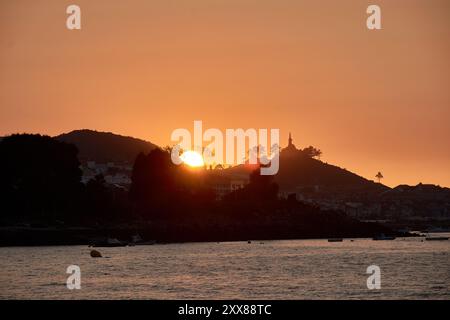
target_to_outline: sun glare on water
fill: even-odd
[[[180,157],[183,162],[189,166],[194,167],[200,167],[204,166],[204,163],[202,155],[201,156],[198,152],[192,151],[185,151]]]

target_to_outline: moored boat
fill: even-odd
[[[431,236],[428,234],[427,234],[425,239],[428,241],[445,241],[449,239],[449,237],[445,236]]]
[[[129,244],[133,246],[142,245],[154,245],[156,242],[156,240],[149,240],[147,241],[143,240],[141,236],[137,234],[133,236],[132,237],[132,242]]]
[[[120,247],[127,246],[128,243],[126,242],[121,241],[115,238],[107,238],[105,241],[97,242],[92,245],[92,247]]]
[[[156,244],[156,240],[150,240],[148,241],[142,241],[134,243],[134,245],[138,246],[139,245],[152,245]]]
[[[374,240],[394,240],[397,238],[393,236],[387,236],[383,234],[379,234],[381,235],[378,235],[372,238]]]

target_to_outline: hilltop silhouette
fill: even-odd
[[[424,227],[433,226],[448,227],[450,207],[449,189],[423,184],[413,187],[402,185],[392,189],[359,176],[347,170],[319,161],[322,151],[311,146],[297,150],[290,137],[288,146],[280,152],[280,170],[276,176],[263,176],[259,174],[260,164],[252,165],[245,164],[227,169],[199,168],[193,170],[185,165],[176,166],[171,162],[169,149],[162,149],[142,140],[89,130],[79,130],[53,138],[47,136],[23,134],[4,137],[0,142],[0,198],[2,205],[0,220],[0,245],[57,244],[69,244],[88,243],[99,237],[115,236],[126,241],[134,234],[138,233],[148,240],[169,241],[211,241],[257,239],[274,239],[336,237],[372,237],[379,233],[397,234],[392,227]],[[99,171],[87,179],[81,161],[129,162],[130,185],[123,185]],[[109,175],[111,170],[120,170],[120,166],[108,166],[104,172]],[[372,220],[391,221],[387,224],[372,223]]]
[[[299,149],[293,144],[293,140],[290,135],[287,147],[280,152],[280,168],[274,180],[278,185],[280,191],[286,194],[290,193],[309,191],[343,194],[356,193],[377,195],[391,188],[360,176],[348,170],[321,161],[315,158],[313,154],[322,154],[320,150],[310,147]],[[78,159],[83,163],[87,161],[95,161],[99,163],[113,162],[115,163],[124,162],[132,164],[139,153],[147,154],[158,146],[150,142],[127,136],[123,136],[108,132],[100,132],[92,130],[83,129],[60,135],[55,137],[57,140],[74,144],[79,150]],[[221,175],[242,177],[250,174],[254,167],[244,165],[240,165],[215,173]]]
[[[78,148],[79,152],[78,156],[80,161],[84,162],[88,160],[101,163],[112,162],[124,162],[132,164],[139,153],[147,153],[156,148],[157,146],[150,142],[132,137],[119,135],[109,132],[101,132],[93,130],[84,129],[82,130],[77,130],[54,137],[57,140],[74,144]]]
[[[7,137],[0,142],[0,177],[0,198],[3,208],[0,220],[0,245],[61,244],[90,243],[99,237],[113,236],[128,241],[132,235],[138,233],[149,240],[168,241],[212,241],[258,239],[278,239],[334,237],[368,237],[380,233],[390,233],[390,229],[377,224],[365,223],[349,217],[339,210],[323,210],[315,206],[301,202],[292,197],[278,198],[278,187],[273,176],[261,176],[257,167],[248,177],[250,182],[243,186],[228,192],[225,197],[217,197],[216,188],[221,185],[212,180],[210,174],[213,170],[192,170],[185,165],[177,166],[171,160],[170,151],[157,148],[147,153],[139,153],[134,162],[131,186],[129,190],[115,184],[108,184],[101,174],[82,184],[80,165],[75,145],[46,136],[22,134]]]
[[[287,147],[281,150],[279,170],[275,177],[275,181],[279,186],[280,190],[285,193],[308,192],[324,192],[336,194],[351,193],[378,194],[391,189],[386,186],[367,179],[343,168],[320,161],[313,156],[316,154],[321,154],[321,151],[315,148],[311,146],[303,149],[297,149],[293,143],[290,135]],[[252,167],[244,164],[224,170],[228,174],[244,175],[252,171]],[[316,153],[311,151],[318,150]]]

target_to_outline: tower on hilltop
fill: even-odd
[[[293,143],[293,141],[292,136],[290,131],[289,133],[288,144],[286,148],[283,149],[283,151],[293,152],[298,151],[298,150]]]

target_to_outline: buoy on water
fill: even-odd
[[[95,258],[102,257],[101,253],[99,251],[95,250],[91,250],[90,253],[91,257]]]

